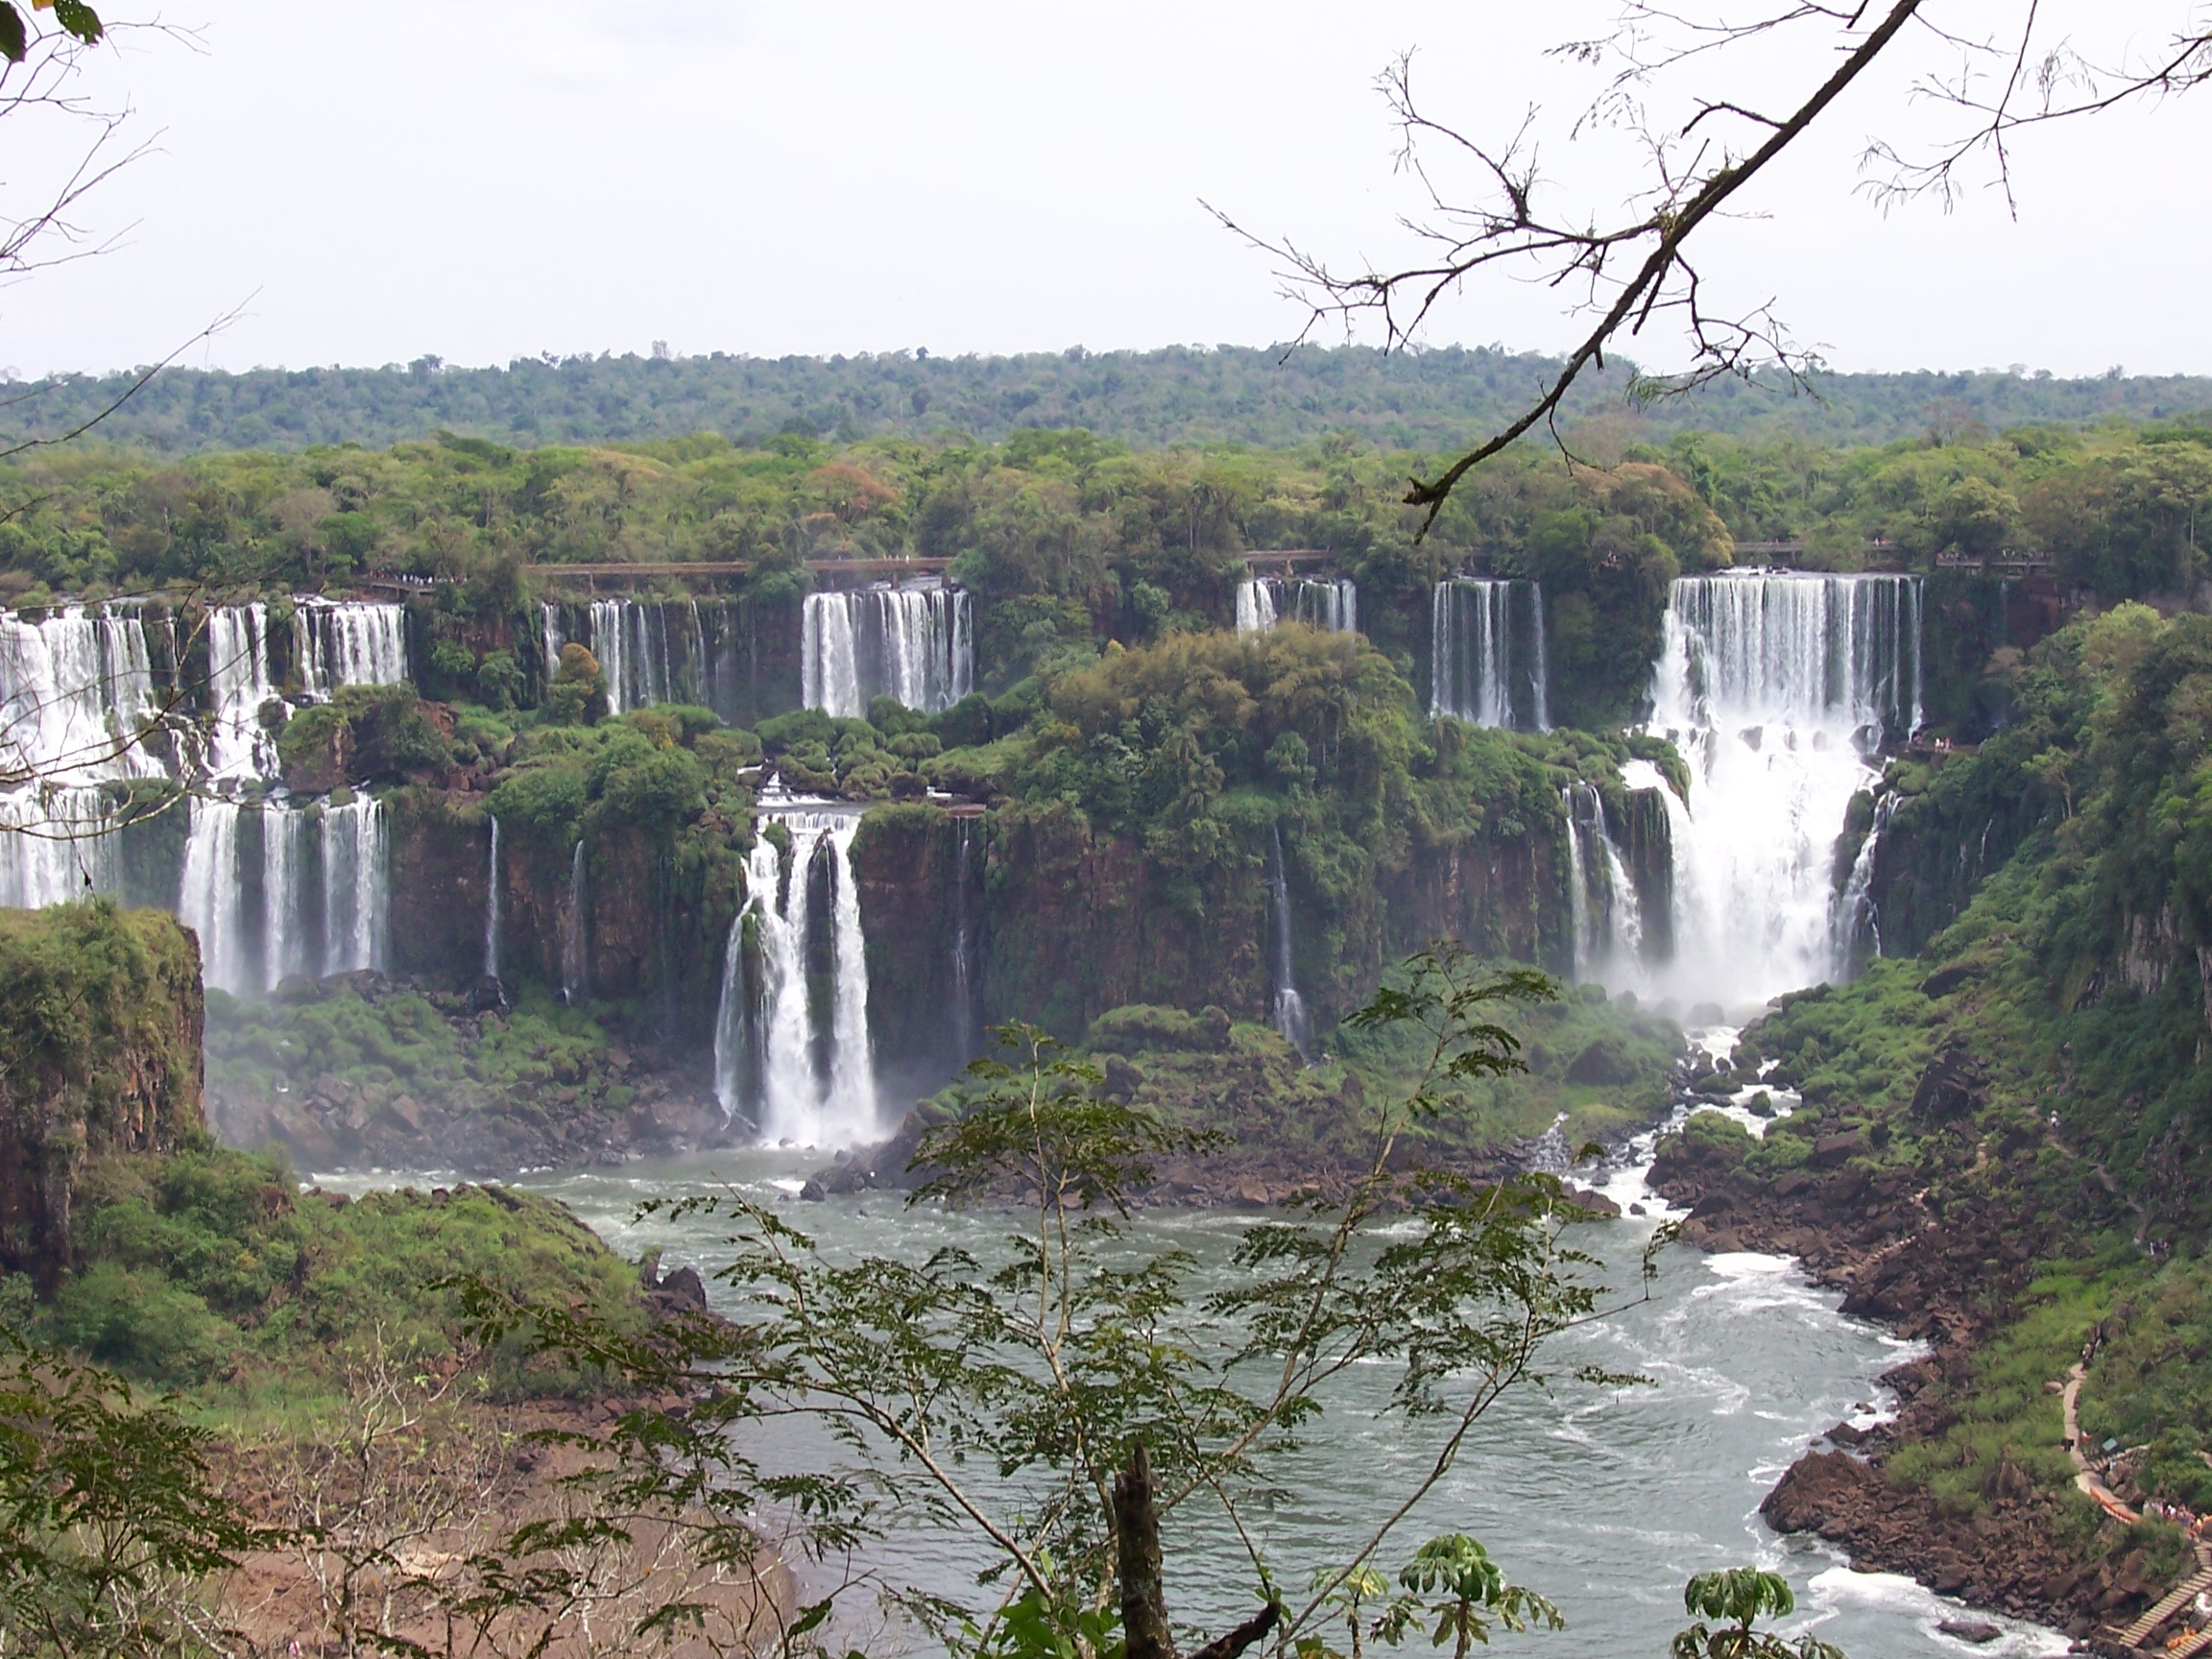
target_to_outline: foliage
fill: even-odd
[[[233,1565],[239,1553],[283,1541],[282,1535],[249,1524],[217,1489],[207,1461],[208,1433],[186,1423],[171,1401],[138,1398],[124,1380],[58,1351],[30,1347],[12,1331],[0,1327],[0,1646],[34,1655],[146,1655],[194,1649],[217,1633],[213,1620],[193,1594],[198,1581]]]
[[[625,1343],[563,1311],[483,1291],[474,1302],[495,1334],[527,1317],[557,1349],[608,1365],[646,1392],[710,1376],[717,1387],[680,1430],[651,1412],[623,1419],[613,1439],[624,1455],[609,1511],[648,1492],[728,1514],[733,1549],[748,1549],[739,1517],[788,1514],[819,1553],[849,1550],[892,1503],[914,1520],[965,1532],[994,1558],[981,1605],[905,1595],[904,1611],[961,1651],[1106,1651],[1124,1546],[1111,1491],[1133,1443],[1158,1464],[1157,1514],[1215,1504],[1235,1515],[1268,1490],[1266,1463],[1309,1429],[1345,1367],[1382,1360],[1402,1368],[1393,1408],[1438,1424],[1436,1457],[1407,1500],[1434,1485],[1498,1396],[1530,1376],[1549,1334],[1597,1313],[1600,1291],[1562,1231],[1577,1217],[1556,1182],[1538,1175],[1483,1188],[1406,1168],[1395,1148],[1448,1079],[1499,1075],[1518,1064],[1494,1010],[1551,991],[1540,975],[1483,974],[1455,950],[1418,958],[1362,1022],[1418,1026],[1430,1056],[1406,1099],[1374,1111],[1367,1169],[1341,1209],[1249,1229],[1225,1289],[1195,1298],[1186,1251],[1144,1252],[1122,1227],[1130,1195],[1188,1136],[1100,1091],[1101,1072],[1030,1026],[1002,1030],[1007,1059],[979,1062],[980,1095],[922,1143],[926,1181],[913,1200],[1005,1214],[1014,1230],[995,1244],[950,1242],[926,1260],[831,1258],[773,1212],[734,1197],[685,1201],[736,1222],[726,1281],[739,1323],[706,1323],[650,1344]],[[1463,1650],[1491,1619],[1551,1618],[1548,1603],[1508,1586],[1474,1541],[1449,1537],[1421,1551],[1406,1571],[1407,1619],[1431,1620]],[[772,1480],[747,1459],[737,1424],[795,1412],[820,1421],[846,1455],[839,1470]],[[1339,1616],[1344,1586],[1393,1542],[1394,1518],[1371,1517],[1304,1605],[1282,1604],[1256,1560],[1261,1599],[1289,1643]]]
[[[560,1206],[531,1195],[466,1185],[449,1192],[372,1192],[349,1202],[334,1194],[300,1194],[283,1164],[202,1142],[167,1156],[106,1158],[86,1171],[76,1222],[77,1262],[33,1323],[40,1334],[132,1377],[172,1387],[201,1388],[232,1401],[309,1399],[332,1387],[349,1352],[373,1339],[421,1364],[469,1353],[455,1290],[440,1287],[455,1272],[469,1272],[518,1294],[579,1299],[620,1327],[639,1319],[634,1273]],[[491,1384],[506,1392],[560,1392],[577,1384],[575,1375],[530,1365],[518,1343],[488,1357]]]
[[[1794,1610],[1794,1598],[1786,1579],[1777,1574],[1744,1568],[1696,1574],[1686,1584],[1685,1608],[1696,1622],[1674,1637],[1671,1649],[1673,1659],[1844,1659],[1839,1649],[1807,1634],[1793,1643],[1753,1628],[1760,1619],[1786,1617]],[[1707,1621],[1726,1621],[1718,1628]]]

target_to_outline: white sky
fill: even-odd
[[[1124,0],[1118,5],[666,0],[621,8],[562,0],[461,0],[439,8],[367,8],[309,0],[170,0],[201,49],[142,37],[94,70],[91,92],[126,91],[158,148],[79,209],[82,226],[124,240],[113,252],[34,276],[0,297],[0,365],[25,373],[121,366],[154,359],[242,301],[245,316],[183,361],[222,367],[403,361],[428,351],[469,365],[545,350],[823,353],[925,347],[937,353],[1276,341],[1299,326],[1266,263],[1210,220],[1198,199],[1350,262],[1403,247],[1392,214],[1409,204],[1373,73],[1413,45],[1437,112],[1484,136],[1503,132],[1534,99],[1555,133],[1547,149],[1606,211],[1632,188],[1634,170],[1617,144],[1563,136],[1593,84],[1540,53],[1611,15],[1606,5],[1425,0],[1358,8],[1299,0]],[[1842,370],[2040,366],[2060,373],[2212,372],[2212,312],[2194,292],[2212,248],[2212,94],[2043,137],[2022,149],[2019,223],[1987,192],[1949,215],[1924,204],[1884,217],[1852,191],[1868,133],[1933,131],[1894,75],[1849,94],[1825,136],[1758,192],[1768,221],[1728,227],[1705,261],[1732,294],[1765,299]],[[1506,282],[1471,293],[1438,317],[1427,339],[1554,349],[1575,334],[1553,295]],[[79,134],[12,121],[0,199],[17,209]],[[2185,0],[2072,1],[2099,42],[2151,42],[2183,13]],[[1781,99],[1823,72],[1815,52],[1767,60],[1732,95]],[[1940,15],[1972,32],[2014,15],[2000,0],[1949,0]]]

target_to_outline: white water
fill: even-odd
[[[955,819],[955,855],[951,874],[953,922],[951,947],[952,1014],[956,1023],[956,1060],[964,1064],[983,1050],[984,1038],[976,930],[972,911],[973,830],[975,819],[964,816]]]
[[[1577,982],[1632,974],[1641,967],[1643,951],[1642,903],[1606,816],[1601,796],[1595,785],[1580,781],[1561,790],[1568,816],[1567,843],[1574,955],[1573,975]]]
[[[1272,829],[1271,888],[1272,907],[1272,977],[1273,981],[1272,1021],[1276,1030],[1296,1049],[1302,1060],[1311,1063],[1310,1026],[1308,1011],[1295,982],[1291,913],[1280,828]]]
[[[139,740],[142,728],[158,714],[146,632],[139,616],[111,607],[70,607],[36,622],[0,614],[0,905],[34,906],[61,902],[86,891],[116,892],[123,881],[120,840],[108,825],[109,810],[102,783],[162,775],[161,760]]]
[[[1325,633],[1354,632],[1358,629],[1357,586],[1351,579],[1295,579],[1255,576],[1238,583],[1235,604],[1235,628],[1239,637],[1265,631],[1285,620],[1295,620]]]
[[[1541,732],[1550,730],[1548,650],[1541,585],[1531,582],[1453,577],[1436,585],[1432,594],[1431,714],[1486,727]]]
[[[726,946],[715,1042],[715,1088],[726,1118],[750,1120],[764,1142],[822,1146],[860,1144],[881,1134],[868,1018],[868,979],[858,893],[849,854],[861,814],[844,804],[782,799],[762,802],[761,828],[780,823],[787,833],[792,854],[787,871],[774,842],[761,832],[748,856],[745,902]],[[814,994],[808,963],[826,931],[830,970],[827,999]],[[751,985],[741,940],[746,916],[754,918],[761,983]],[[830,893],[830,912],[821,918],[812,915],[814,871],[819,862]]]
[[[562,965],[562,1000],[568,1005],[578,1004],[589,996],[588,926],[589,923],[585,841],[580,837],[572,850],[570,877],[563,913]]]
[[[863,589],[809,593],[803,604],[803,705],[838,717],[864,718],[872,698],[887,694],[911,709],[932,713],[950,707],[974,689],[973,607],[966,591],[937,584],[899,586],[880,584]]]
[[[1688,999],[1753,1007],[1780,992],[1826,980],[1837,969],[1834,850],[1852,797],[1878,778],[1871,759],[1885,738],[1909,734],[1920,718],[1920,594],[1918,578],[1747,573],[1678,579],[1665,615],[1663,655],[1653,676],[1651,731],[1671,738],[1688,761],[1693,782],[1688,806],[1668,791],[1673,857],[1674,957],[1654,971],[1651,988]]]
[[[485,977],[498,979],[500,972],[501,887],[500,825],[495,815],[490,815],[484,963]]]
[[[364,795],[344,805],[325,805],[321,810],[325,946],[322,973],[325,975],[386,967],[389,906],[386,817],[383,804]]]
[[[242,808],[235,802],[196,797],[188,803],[189,824],[178,907],[179,918],[199,935],[204,982],[242,996],[252,989],[248,981],[238,864],[238,819]]]
[[[410,679],[404,607],[398,604],[327,600],[317,596],[296,599],[292,622],[295,670],[302,696],[323,699],[341,686],[398,684]]]
[[[314,975],[321,965],[310,952],[304,903],[313,813],[303,810],[283,810],[272,805],[261,811],[264,924],[262,955],[263,971],[261,990],[273,990],[286,977]],[[372,901],[381,911],[381,896]]]
[[[203,754],[203,771],[211,779],[228,781],[269,778],[276,772],[275,741],[262,724],[263,706],[279,699],[270,674],[267,635],[267,606],[256,601],[249,605],[216,607],[207,612],[205,624],[208,663],[207,699],[210,711]]]
[[[1859,849],[1842,890],[1838,894],[1831,930],[1834,953],[1832,978],[1846,982],[1863,971],[1867,960],[1883,954],[1880,920],[1872,892],[1872,880],[1879,843],[1890,821],[1898,797],[1885,792],[1876,803],[1873,820]]]

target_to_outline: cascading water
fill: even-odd
[[[399,684],[409,678],[404,607],[395,603],[342,602],[308,596],[296,601],[292,622],[294,671],[303,697],[324,698],[345,685]]]
[[[1311,1063],[1310,1020],[1304,1001],[1295,984],[1291,912],[1283,845],[1279,826],[1272,829],[1271,887],[1271,917],[1273,985],[1272,1021],[1276,1030],[1295,1048],[1302,1060]]]
[[[219,781],[272,777],[276,769],[276,743],[262,724],[261,709],[279,695],[271,681],[267,638],[267,606],[258,602],[246,605],[216,607],[206,613],[209,719],[203,757],[203,771]]]
[[[867,1019],[868,981],[857,889],[849,856],[860,813],[838,803],[763,800],[760,832],[747,860],[746,900],[726,947],[715,1046],[717,1094],[727,1118],[748,1118],[764,1141],[815,1145],[857,1144],[879,1134],[877,1094]],[[830,964],[825,997],[810,983],[809,962],[824,953]],[[817,914],[813,892],[818,878],[826,888],[828,911]],[[751,958],[757,956],[758,984],[750,983]],[[786,871],[777,839],[791,849]],[[782,826],[781,838],[764,832],[770,824]]]
[[[311,811],[283,809],[273,805],[264,806],[259,818],[262,839],[263,968],[262,990],[273,990],[287,977],[312,975],[320,965],[309,952],[305,898],[310,851]],[[379,915],[383,909],[380,897],[375,902]]]
[[[1603,800],[1596,786],[1585,781],[1567,786],[1560,795],[1567,813],[1570,900],[1573,927],[1573,976],[1578,981],[1591,978],[1603,980],[1632,974],[1642,962],[1644,940],[1641,895],[1607,819]]]
[[[501,852],[499,821],[495,815],[490,815],[484,961],[484,976],[496,981],[500,974],[501,891]]]
[[[1846,879],[1837,898],[1831,931],[1835,954],[1831,977],[1839,982],[1848,981],[1863,972],[1867,962],[1883,954],[1879,913],[1871,892],[1878,845],[1892,816],[1898,796],[1885,792],[1876,802],[1871,825],[1854,858]]]
[[[252,988],[246,955],[238,859],[238,821],[242,809],[236,802],[195,797],[189,804],[189,823],[178,906],[179,919],[198,934],[204,983],[243,996]]]
[[[974,877],[972,847],[974,819],[963,815],[955,819],[955,853],[951,876],[953,922],[951,947],[952,1011],[957,1036],[957,1060],[964,1064],[982,1051],[984,1045],[978,945],[970,894]]]
[[[1236,594],[1235,630],[1240,636],[1266,631],[1286,620],[1296,620],[1321,632],[1339,633],[1357,631],[1357,585],[1350,579],[1290,579],[1275,577],[1253,577],[1240,582]]]
[[[388,855],[385,810],[382,803],[365,796],[342,805],[325,805],[321,810],[325,946],[323,974],[383,969],[387,961],[388,896]]]
[[[1660,987],[1684,997],[1740,1006],[1827,978],[1837,968],[1834,849],[1853,796],[1877,781],[1870,758],[1885,741],[1909,735],[1919,720],[1921,592],[1918,577],[1749,573],[1678,579],[1665,615],[1663,655],[1653,676],[1651,731],[1671,738],[1689,764],[1693,786],[1688,806],[1667,792],[1673,849],[1673,957],[1659,974]]]
[[[585,842],[580,836],[572,850],[570,878],[562,917],[562,998],[565,1004],[578,1005],[589,997],[589,952],[587,936],[589,924]]]
[[[50,613],[40,622],[0,614],[0,905],[38,906],[77,897],[84,891],[118,892],[123,882],[120,839],[109,824],[110,808],[102,784],[163,775],[161,761],[142,741],[142,732],[158,713],[146,627],[136,614],[111,607],[70,607]]]
[[[1437,584],[1432,593],[1431,713],[1486,727],[1541,732],[1550,730],[1547,631],[1541,585],[1532,582],[1453,577]]]
[[[910,709],[935,713],[956,703],[974,688],[974,655],[971,597],[963,590],[942,585],[878,585],[863,589],[808,594],[803,603],[803,705],[840,717],[865,717],[872,698],[887,694]]]

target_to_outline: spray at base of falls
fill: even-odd
[[[1451,578],[1437,584],[1432,593],[1431,714],[1486,727],[1536,732],[1550,731],[1547,627],[1541,585],[1530,581]]]
[[[1689,1000],[1753,1006],[1780,992],[1824,981],[1839,970],[1834,853],[1853,797],[1879,780],[1871,758],[1885,741],[1908,736],[1919,722],[1922,593],[1918,577],[1746,573],[1677,579],[1665,618],[1663,654],[1653,675],[1651,731],[1675,742],[1692,773],[1690,804],[1665,790],[1673,855],[1673,952],[1650,969],[1647,988]]]
[[[1295,983],[1291,912],[1280,826],[1272,828],[1271,915],[1273,986],[1272,1022],[1277,1031],[1294,1047],[1303,1061],[1312,1064],[1310,1018]]]
[[[1294,620],[1325,633],[1356,632],[1358,627],[1357,585],[1350,579],[1298,579],[1275,577],[1253,577],[1238,583],[1235,604],[1235,631],[1239,637],[1263,632],[1286,620]]]
[[[887,694],[910,709],[936,713],[962,700],[974,687],[973,609],[969,593],[941,584],[898,586],[879,584],[863,589],[809,593],[802,603],[803,705],[837,717],[865,718],[873,697]]]
[[[823,1146],[860,1144],[881,1133],[867,1015],[868,980],[858,894],[849,854],[861,814],[843,804],[764,796],[758,808],[762,826],[781,825],[791,853],[787,869],[775,840],[760,832],[747,860],[745,901],[727,942],[714,1047],[717,1097],[728,1119],[748,1119],[763,1142]],[[829,967],[827,1006],[815,993],[809,965],[826,952]],[[816,880],[826,888],[827,909],[816,908]]]

